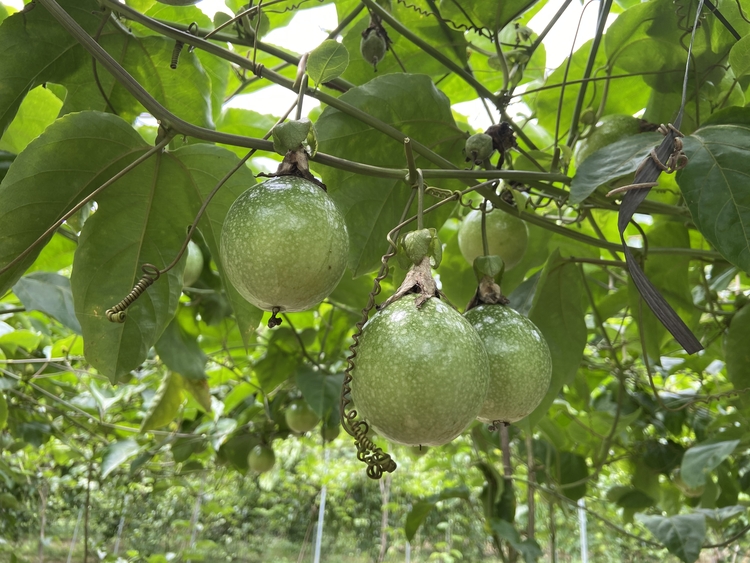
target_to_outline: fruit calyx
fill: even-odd
[[[425,228],[407,233],[399,242],[399,247],[401,251],[399,255],[403,261],[411,262],[411,266],[408,271],[404,280],[396,292],[377,308],[380,310],[409,293],[419,294],[414,303],[418,309],[429,299],[440,295],[435,281],[432,276],[431,269],[438,266],[442,258],[442,246],[435,228]]]
[[[491,255],[487,256],[479,256],[474,260],[473,267],[475,275],[478,281],[478,286],[474,295],[466,308],[467,311],[480,305],[485,304],[493,304],[506,305],[510,302],[502,293],[500,285],[505,267],[503,260],[498,255]]]
[[[285,154],[284,158],[278,167],[275,173],[271,174],[260,173],[256,176],[272,178],[286,176],[293,176],[305,179],[313,183],[324,191],[328,192],[326,185],[312,175],[309,168],[309,160],[308,155],[305,149],[301,148],[294,150],[290,150]]]

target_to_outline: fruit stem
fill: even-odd
[[[481,205],[481,232],[482,236],[483,252],[484,256],[489,256],[489,249],[486,228],[487,201],[488,200],[484,199]]]

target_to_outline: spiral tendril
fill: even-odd
[[[160,275],[159,269],[152,264],[147,263],[142,266],[143,275],[128,295],[112,308],[106,310],[105,314],[109,322],[124,323],[127,315],[126,311],[129,306],[140,297],[140,295],[158,279]]]

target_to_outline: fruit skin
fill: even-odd
[[[487,393],[488,379],[487,355],[477,333],[459,313],[438,299],[430,298],[417,310],[414,295],[408,294],[377,313],[364,327],[357,350],[351,384],[352,398],[358,414],[386,439],[404,445],[442,445],[456,438],[475,418]]]
[[[327,426],[324,424],[321,428],[321,436],[325,442],[330,442],[334,440],[339,435],[340,431],[340,425],[334,425],[336,426],[331,425]]]
[[[576,156],[576,162],[579,165],[594,152],[625,137],[641,133],[640,120],[629,115],[619,114],[613,114],[602,117],[600,123],[594,130],[589,137],[584,140],[579,147]]]
[[[512,423],[524,418],[536,408],[545,396],[551,382],[552,364],[549,348],[541,332],[530,320],[509,307],[501,305],[481,305],[468,311],[464,315],[478,333],[487,351],[490,369],[490,381],[487,396],[477,418],[486,423],[497,421]]]
[[[187,249],[187,257],[185,269],[183,275],[183,287],[191,287],[199,278],[204,266],[204,260],[202,252],[199,246],[191,240],[188,244]]]
[[[310,181],[294,176],[280,176],[251,187],[237,198],[228,212],[223,227],[221,239],[221,256],[225,271],[230,281],[242,296],[255,306],[269,311],[276,307],[283,311],[293,312],[306,310],[318,304],[333,291],[346,269],[349,241],[344,218],[328,194]]]
[[[286,422],[290,429],[301,434],[311,430],[318,424],[319,419],[316,414],[304,400],[299,399],[291,402],[287,408],[285,415]]]
[[[528,244],[528,229],[524,221],[501,210],[496,209],[487,214],[486,221],[487,236],[490,255],[499,255],[505,263],[505,269],[509,270],[519,263],[525,252]],[[484,255],[483,249],[481,225],[481,211],[473,210],[463,219],[458,232],[458,244],[464,258],[469,264],[473,264],[475,257]]]
[[[264,445],[256,445],[251,451],[248,457],[248,464],[251,470],[257,473],[263,473],[272,469],[275,463],[275,455],[273,450],[270,446]]]

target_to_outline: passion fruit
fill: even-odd
[[[413,294],[407,294],[376,314],[363,328],[352,372],[351,388],[354,405],[360,416],[382,436],[390,441],[409,446],[438,446],[449,442],[462,433],[478,414],[486,396],[488,384],[488,366],[487,355],[478,335],[467,320],[451,307],[436,298],[430,298],[418,308]]]
[[[221,257],[227,277],[240,294],[248,301],[261,309],[294,312],[306,310],[318,304],[333,291],[345,272],[349,245],[348,234],[343,216],[326,192],[309,180],[294,176],[279,176],[252,187],[239,196],[228,211],[222,230],[221,243]]]
[[[545,397],[551,381],[552,363],[549,348],[541,332],[531,321],[508,306],[500,305],[480,305],[464,313],[465,317],[480,336],[488,355],[490,370],[488,393],[477,418],[484,423],[499,421],[509,423],[516,422],[531,413]]]

